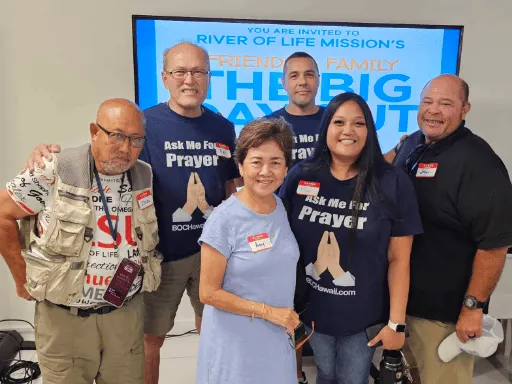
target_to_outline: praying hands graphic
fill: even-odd
[[[173,222],[187,222],[191,221],[193,213],[198,207],[203,214],[203,216],[206,220],[213,209],[206,200],[204,187],[197,172],[191,172],[187,186],[187,200],[185,204],[182,208],[178,208],[173,214]]]
[[[321,274],[328,270],[333,278],[333,284],[340,286],[355,286],[355,278],[350,272],[344,271],[340,264],[340,249],[334,232],[324,231],[318,247],[317,255],[317,259],[314,264],[310,263],[306,268],[306,273],[314,279],[319,280]]]

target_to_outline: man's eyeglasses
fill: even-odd
[[[424,154],[430,146],[431,145],[425,144],[417,144],[411,151],[407,157],[405,163],[405,169],[408,175],[411,175],[413,172],[417,167],[419,162],[423,156]]]
[[[301,349],[304,344],[310,339],[314,332],[314,322],[312,322],[312,329],[310,334],[306,336],[305,327],[304,325],[301,321],[295,332],[303,332],[301,331],[305,332],[299,335],[293,334],[295,335],[289,335],[289,339],[290,345],[293,349],[297,350]]]
[[[211,71],[201,70],[182,70],[168,71],[164,70],[166,73],[172,76],[176,79],[178,80],[182,80],[186,78],[186,76],[190,73],[192,77],[196,78],[197,79],[204,79],[210,72]]]
[[[112,132],[105,129],[100,124],[96,123],[96,124],[101,130],[107,134],[109,143],[117,145],[123,143],[125,139],[128,139],[131,147],[138,148],[142,148],[146,140],[146,137],[134,136],[127,136],[121,133],[117,132]]]

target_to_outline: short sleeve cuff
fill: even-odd
[[[307,267],[306,265],[305,271],[306,269],[306,275],[310,276],[312,278],[316,281],[317,281],[321,278],[320,277],[317,273],[315,268],[314,267],[313,263],[309,263]]]
[[[203,217],[205,220],[208,219],[208,218],[213,211],[214,209],[213,207],[209,206],[209,207],[205,212],[203,216]]]
[[[172,218],[173,222],[177,223],[180,222],[188,222],[192,220],[192,216],[186,213],[182,208],[179,208],[173,213]]]

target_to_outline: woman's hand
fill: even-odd
[[[293,309],[289,308],[280,308],[276,307],[266,306],[265,308],[265,312],[262,317],[263,318],[277,325],[283,326],[290,335],[293,335],[296,328],[300,323],[299,316]]]
[[[374,339],[371,340],[368,344],[368,346],[372,347],[380,341],[383,343],[382,348],[386,350],[398,350],[402,348],[405,343],[405,333],[401,332],[396,332],[392,330],[389,326],[385,326]]]

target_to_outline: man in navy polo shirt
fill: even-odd
[[[203,306],[199,299],[200,249],[198,242],[204,223],[214,207],[218,205],[235,190],[233,179],[240,177],[232,155],[235,143],[234,125],[226,119],[202,106],[206,97],[210,76],[209,56],[204,49],[189,43],[181,43],[164,51],[162,79],[170,94],[170,99],[144,111],[147,123],[147,141],[140,158],[153,166],[155,203],[160,229],[160,250],[164,256],[161,287],[155,292],[145,295],[146,384],[157,384],[161,349],[166,335],[172,328],[181,297],[186,289],[196,315],[196,326],[199,332]]]
[[[496,286],[504,265],[507,249],[512,243],[512,188],[507,171],[502,161],[485,141],[465,127],[465,118],[470,109],[468,84],[457,76],[443,75],[430,81],[423,90],[418,113],[418,123],[420,130],[410,135],[401,146],[394,161],[395,165],[405,169],[414,183],[425,233],[415,236],[411,254],[411,273],[407,323],[411,333],[408,343],[419,370],[422,384],[446,383],[455,384],[472,383],[474,356],[464,353],[444,364],[437,355],[438,345],[450,334],[455,332],[462,342],[482,336],[483,307]]]

